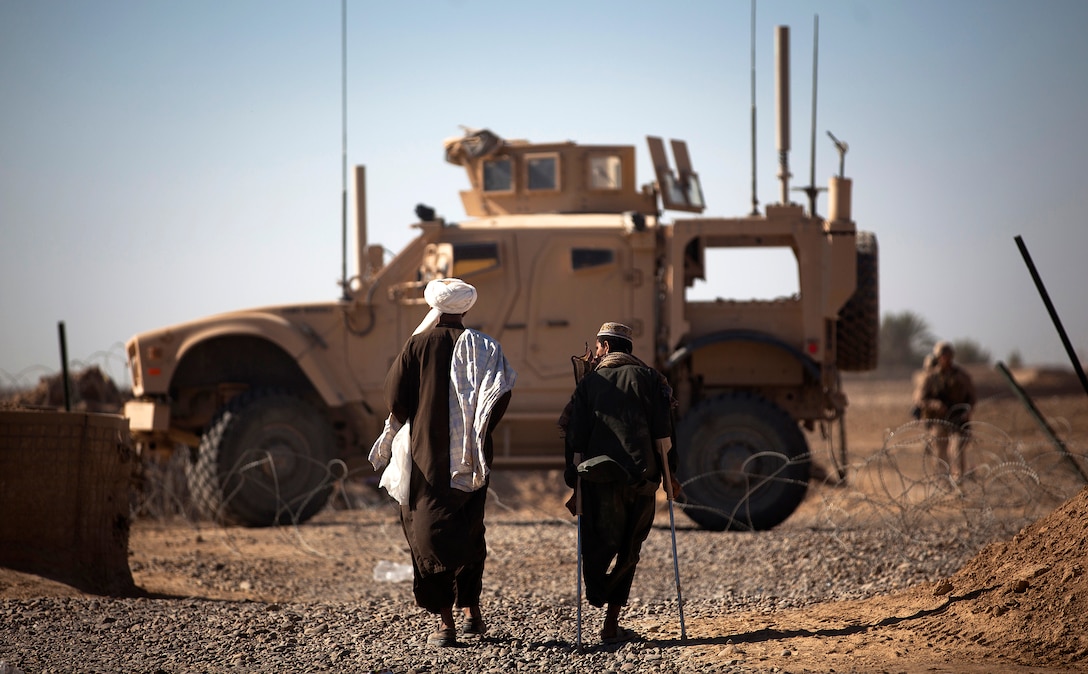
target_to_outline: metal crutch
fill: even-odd
[[[686,631],[683,610],[683,604],[679,571],[676,540],[676,531],[674,513],[674,497],[671,477],[667,454],[669,448],[663,442],[658,445],[661,455],[665,481],[665,487],[669,508],[670,526],[672,541],[672,550],[675,580],[678,602],[681,631],[681,640],[686,642]]]
[[[581,641],[582,623],[582,500],[581,479],[579,476],[576,480],[575,495],[575,505],[577,525],[577,562],[576,566],[577,596],[576,647],[579,651],[582,645]]]

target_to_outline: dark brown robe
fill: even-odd
[[[389,371],[385,385],[385,397],[390,410],[398,420],[411,422],[412,470],[409,503],[401,507],[401,522],[411,551],[415,570],[414,589],[417,604],[432,612],[455,603],[460,607],[478,605],[486,553],[484,515],[487,487],[467,493],[450,486],[450,457],[449,406],[450,372],[454,347],[464,328],[459,324],[444,320],[436,327],[411,337]],[[485,456],[490,466],[493,454],[491,431],[501,418],[509,401],[508,393],[496,405],[491,415],[485,446]]]

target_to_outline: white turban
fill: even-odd
[[[431,310],[417,328],[413,334],[417,334],[435,326],[442,314],[464,314],[475,304],[477,297],[477,292],[474,286],[455,278],[434,279],[426,286],[424,296]]]

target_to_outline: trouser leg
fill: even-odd
[[[970,435],[968,431],[961,429],[955,433],[955,460],[957,467],[959,478],[967,474],[967,468],[966,452],[970,439]]]
[[[941,468],[944,472],[950,470],[951,464],[948,451],[949,441],[949,429],[947,425],[943,423],[938,423],[933,426],[931,430],[932,434],[931,441],[936,457],[941,463]]]
[[[583,513],[582,523],[583,529],[582,559],[583,573],[587,601],[593,606],[602,607],[607,599],[608,569],[619,548],[622,532],[621,528],[623,511],[618,500],[618,495],[612,485],[605,483],[593,483],[582,481]]]
[[[624,485],[608,483],[583,483],[584,512],[583,521],[586,531],[583,540],[583,570],[587,601],[592,605],[600,607],[606,604],[625,605],[629,596],[642,545],[652,526],[655,508],[654,497],[638,494]],[[609,572],[614,559],[616,564]]]
[[[439,614],[445,609],[453,608],[455,598],[455,573],[451,570],[422,576],[417,568],[414,574],[413,583],[413,592],[417,605],[431,613]]]
[[[482,562],[454,570],[450,570],[422,577],[417,571],[414,576],[413,591],[417,605],[432,613],[438,613],[443,609],[455,606],[459,608],[475,607],[479,606],[482,592],[482,581],[484,566]]]
[[[654,496],[632,495],[627,504],[628,510],[627,524],[624,539],[618,551],[615,565],[609,576],[609,588],[606,600],[608,604],[626,605],[629,597],[641,551],[641,547],[652,527],[656,505]]]
[[[482,592],[482,581],[484,570],[484,561],[477,564],[472,564],[461,568],[455,575],[456,606],[460,608],[479,607],[480,599]]]

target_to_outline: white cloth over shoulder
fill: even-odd
[[[410,434],[410,422],[402,425],[391,413],[386,419],[383,431],[373,445],[368,458],[375,470],[383,470],[378,486],[384,488],[400,505],[407,505],[410,493],[410,480],[412,469]]]
[[[478,490],[486,484],[490,469],[485,459],[484,448],[487,429],[493,408],[502,396],[513,389],[517,375],[505,357],[498,342],[482,332],[466,328],[455,344],[450,375],[449,415],[450,419],[450,457],[451,487],[468,492]]]

